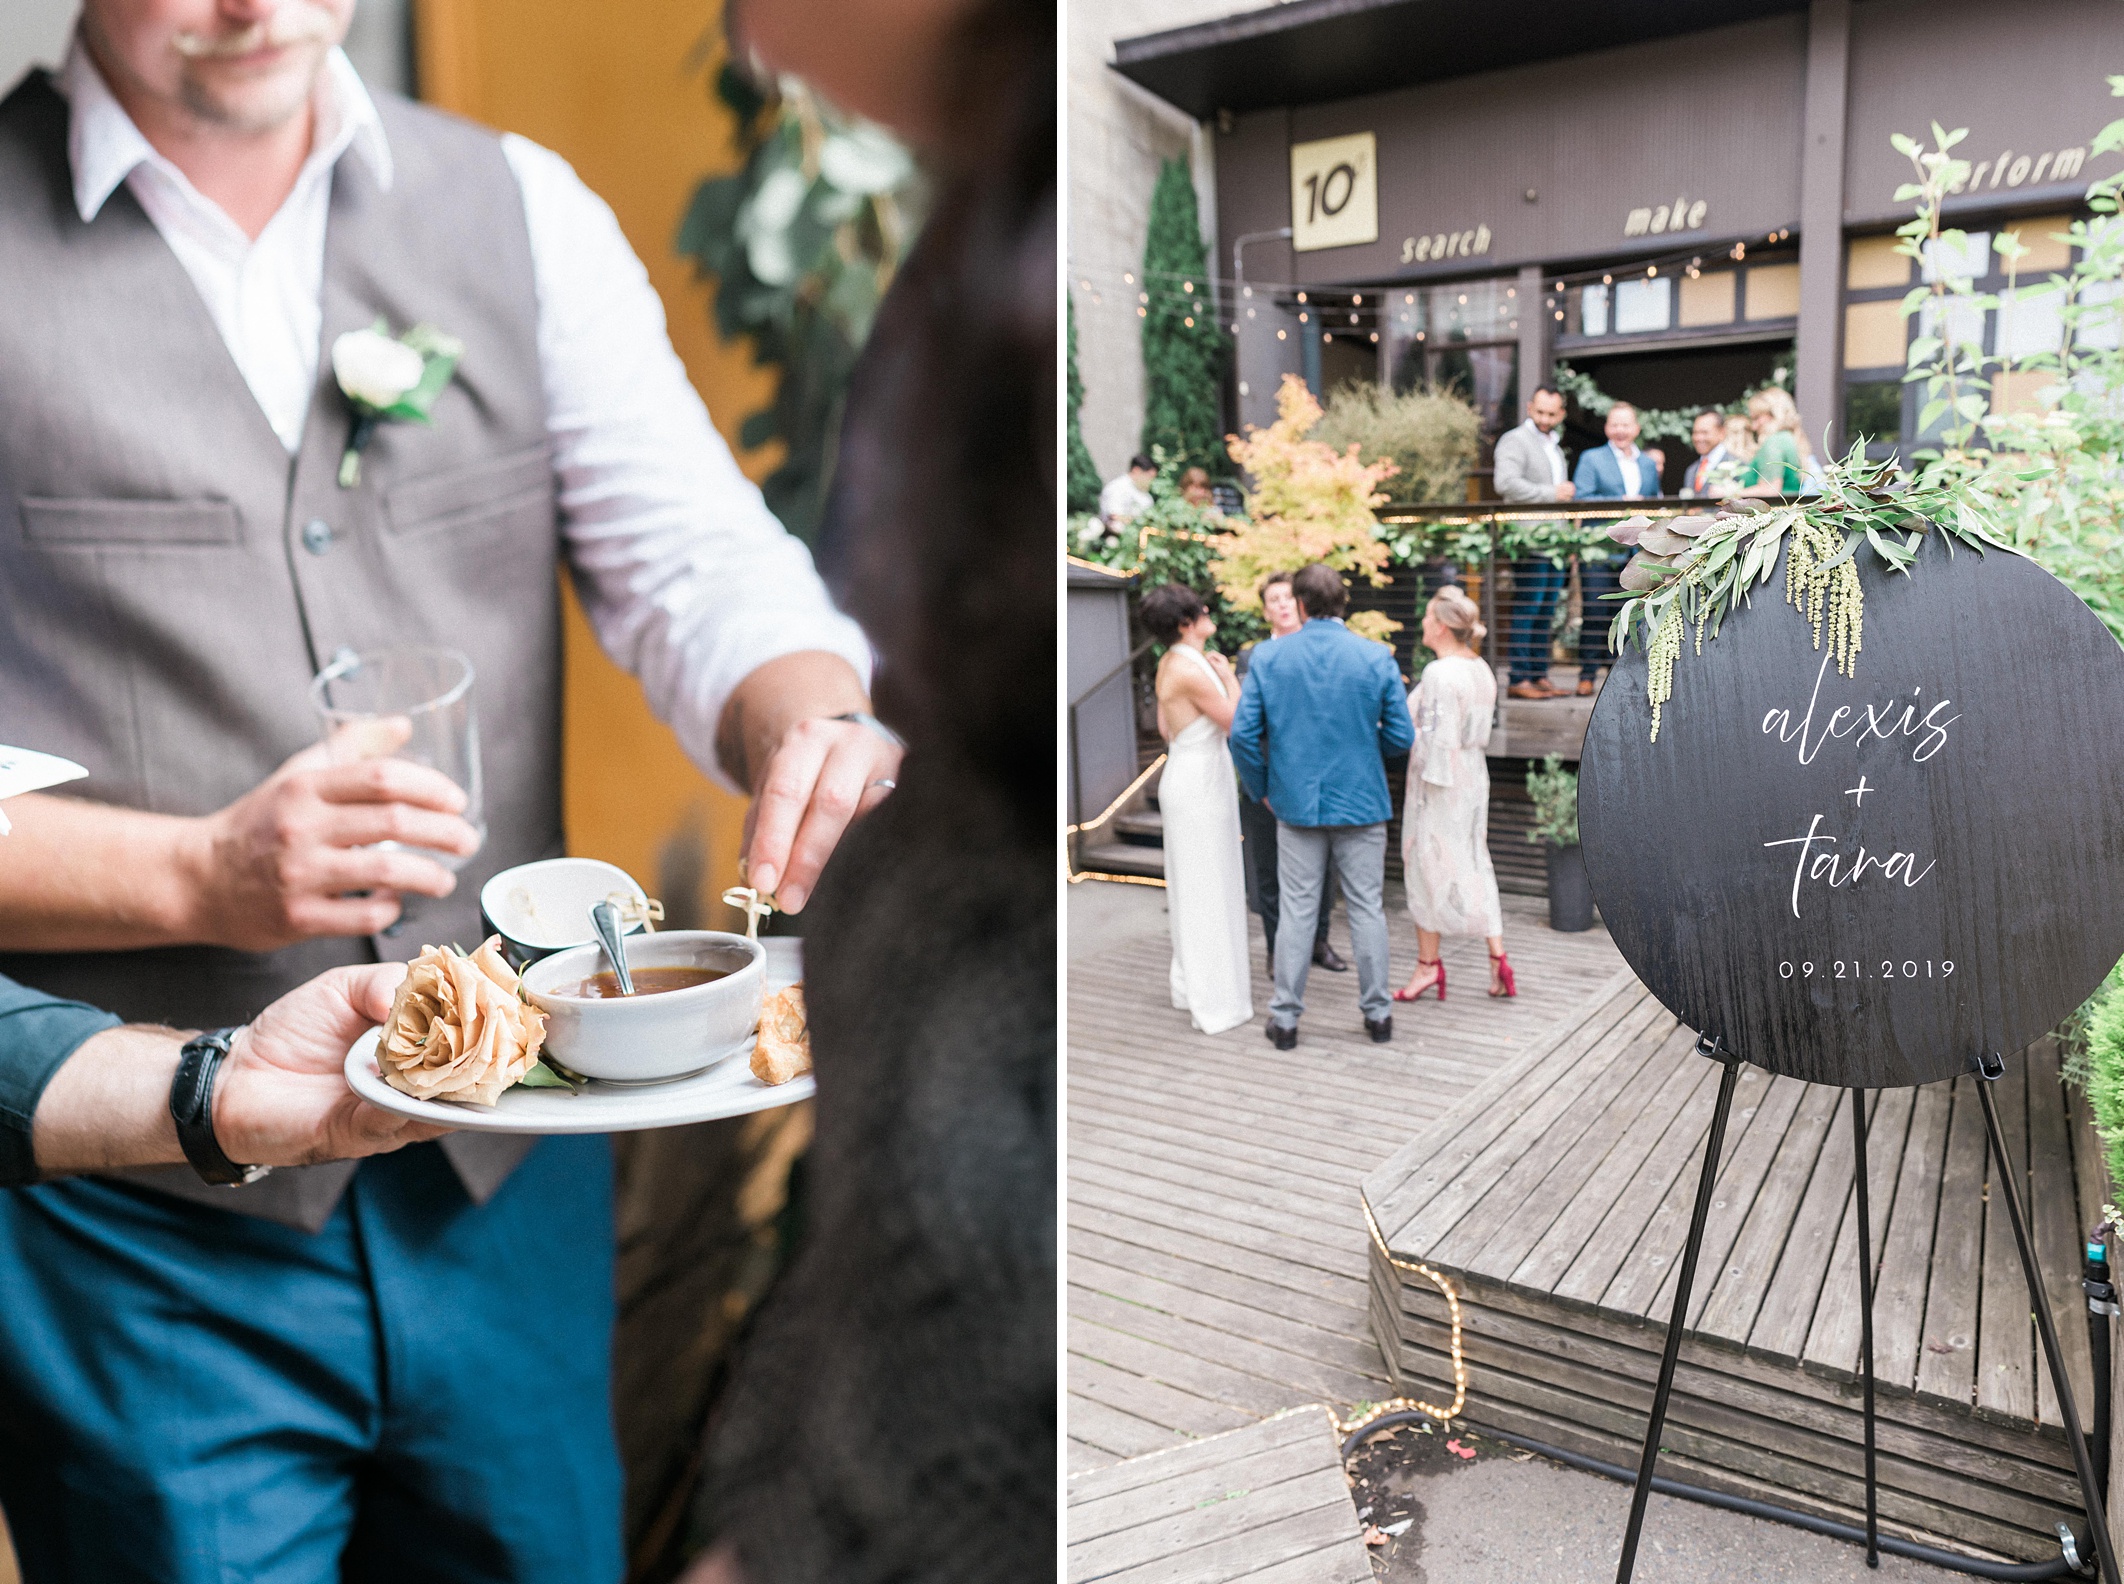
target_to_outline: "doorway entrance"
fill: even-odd
[[[1788,337],[1782,335],[1760,342],[1693,347],[1669,345],[1593,356],[1577,351],[1560,359],[1591,379],[1605,395],[1634,404],[1640,411],[1662,410],[1680,412],[1683,431],[1696,410],[1705,407],[1723,408],[1772,379],[1775,369],[1790,366],[1793,348]],[[1685,435],[1647,434],[1639,443],[1663,453],[1662,493],[1677,494],[1694,455]],[[1573,401],[1569,407],[1563,442],[1572,455],[1606,443],[1602,420]]]

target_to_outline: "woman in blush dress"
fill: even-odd
[[[1246,903],[1236,779],[1225,742],[1240,690],[1228,661],[1203,647],[1216,628],[1200,596],[1182,585],[1165,584],[1145,592],[1140,609],[1146,628],[1167,648],[1157,672],[1158,720],[1169,749],[1159,788],[1172,948],[1170,979],[1173,1006],[1189,1012],[1195,1026],[1210,1035],[1250,1022],[1253,1015],[1247,957]]]
[[[1474,651],[1486,631],[1474,603],[1461,588],[1448,585],[1430,599],[1423,622],[1423,639],[1436,655],[1408,698],[1416,736],[1410,754],[1402,836],[1405,887],[1419,942],[1418,964],[1412,978],[1393,998],[1410,1002],[1434,987],[1441,1002],[1447,991],[1439,944],[1443,935],[1484,935],[1491,960],[1490,996],[1514,996],[1517,985],[1504,946],[1499,895],[1487,842],[1488,775],[1485,755],[1495,710],[1496,680],[1490,665]]]

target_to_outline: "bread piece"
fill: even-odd
[[[763,1003],[757,1043],[750,1062],[752,1073],[765,1084],[780,1085],[812,1069],[803,987],[800,982],[768,996]]]

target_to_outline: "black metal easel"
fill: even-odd
[[[2000,1184],[2082,1494],[2103,1584],[2123,1584],[2107,1527],[2102,1488],[2065,1371],[2059,1343],[1991,1086],[2004,1072],[2004,1060],[1994,1052],[1976,1061],[1977,1091],[1985,1117],[1988,1150]],[[1700,1036],[1696,1052],[1721,1063],[1722,1070],[1663,1352],[1616,1577],[1618,1584],[1631,1584],[1697,1266],[1741,1060],[1717,1036]],[[1864,1400],[1864,1455],[1867,1562],[1877,1568],[1879,1553],[1872,1321],[1873,1283],[1870,1238],[1865,1090],[1851,1088],[1862,1323],[1861,1366]]]

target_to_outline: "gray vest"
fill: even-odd
[[[306,688],[339,648],[438,642],[466,651],[475,667],[489,837],[445,902],[418,901],[393,938],[319,940],[265,955],[202,946],[125,952],[0,954],[0,974],[140,1020],[201,1028],[241,1022],[328,966],[413,956],[423,943],[477,941],[479,887],[497,870],[561,851],[557,515],[536,346],[536,297],[521,195],[493,134],[398,100],[379,101],[395,169],[389,193],[352,154],[335,167],[327,238],[319,376],[299,453],[291,458],[258,407],[189,277],[125,186],[84,226],[75,208],[67,150],[68,108],[43,73],[31,73],[0,106],[0,616],[0,739],[72,757],[91,771],[66,792],[137,809],[197,816],[227,805],[320,735]],[[462,339],[467,350],[429,425],[385,423],[367,448],[358,489],[335,482],[350,419],[329,367],[332,340],[384,316],[395,330],[426,321]],[[313,1229],[322,1225],[356,1168],[343,1163],[279,1172],[249,1189],[206,1188],[185,1167],[126,1175],[167,1192]],[[442,1144],[469,1192],[484,1200],[529,1147],[521,1138],[452,1134]]]

